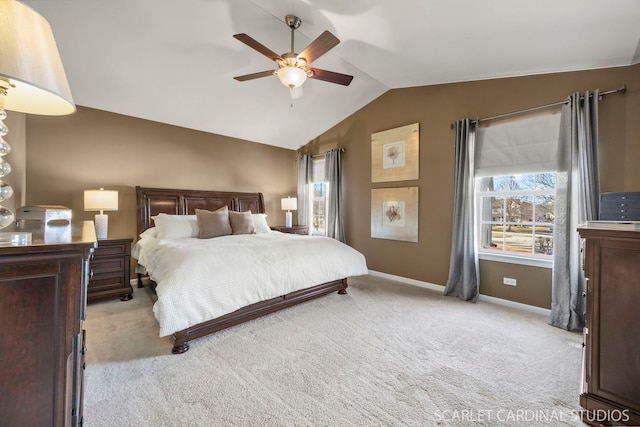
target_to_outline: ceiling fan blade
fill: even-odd
[[[267,70],[269,71],[264,71],[245,75],[239,76],[234,77],[235,80],[240,81],[244,81],[265,77],[270,76],[274,74],[276,70]]]
[[[266,56],[270,59],[275,61],[278,60],[282,60],[281,56],[277,54],[251,37],[244,33],[236,34],[233,37]]]
[[[297,58],[306,58],[307,65],[326,53],[331,49],[340,43],[340,40],[328,31],[324,31],[321,35],[312,42],[299,54]]]
[[[308,77],[314,79],[325,81],[332,83],[340,84],[348,87],[353,79],[353,76],[325,70],[314,68],[310,68],[307,70],[313,73],[308,73]]]

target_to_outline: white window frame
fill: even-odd
[[[511,190],[489,191],[480,191],[480,183],[483,178],[489,177],[475,177],[475,201],[476,223],[476,248],[479,259],[493,261],[510,263],[547,268],[553,268],[553,255],[519,253],[503,250],[486,249],[482,247],[482,235],[483,225],[496,223],[492,221],[485,221],[482,217],[482,201],[483,197],[502,197],[506,198],[515,196],[530,197],[550,195],[551,191],[542,189]],[[555,188],[552,192],[555,198]]]

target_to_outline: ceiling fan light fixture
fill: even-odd
[[[290,88],[293,88],[301,86],[307,78],[307,73],[302,69],[294,67],[284,67],[279,69],[276,73],[278,77],[282,84]]]

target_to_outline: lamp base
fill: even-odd
[[[285,222],[285,226],[288,227],[292,227],[292,212],[288,211],[286,213]]]
[[[106,239],[108,232],[108,215],[104,214],[95,214],[95,227],[96,235],[97,239]]]
[[[15,219],[15,217],[14,213],[10,210],[4,207],[0,206],[0,229],[3,229],[7,227],[13,223]]]

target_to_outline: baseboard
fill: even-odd
[[[550,316],[550,310],[539,307],[490,296],[480,294],[477,300],[481,301],[508,307],[535,313],[547,316]],[[385,273],[372,270],[368,270],[370,275],[388,279],[428,289],[440,292],[443,292],[444,286],[431,283]]]
[[[394,275],[373,270],[369,270],[370,275],[397,281],[408,284],[440,292],[440,293],[444,291],[444,286],[439,285],[427,282],[417,280]]]

